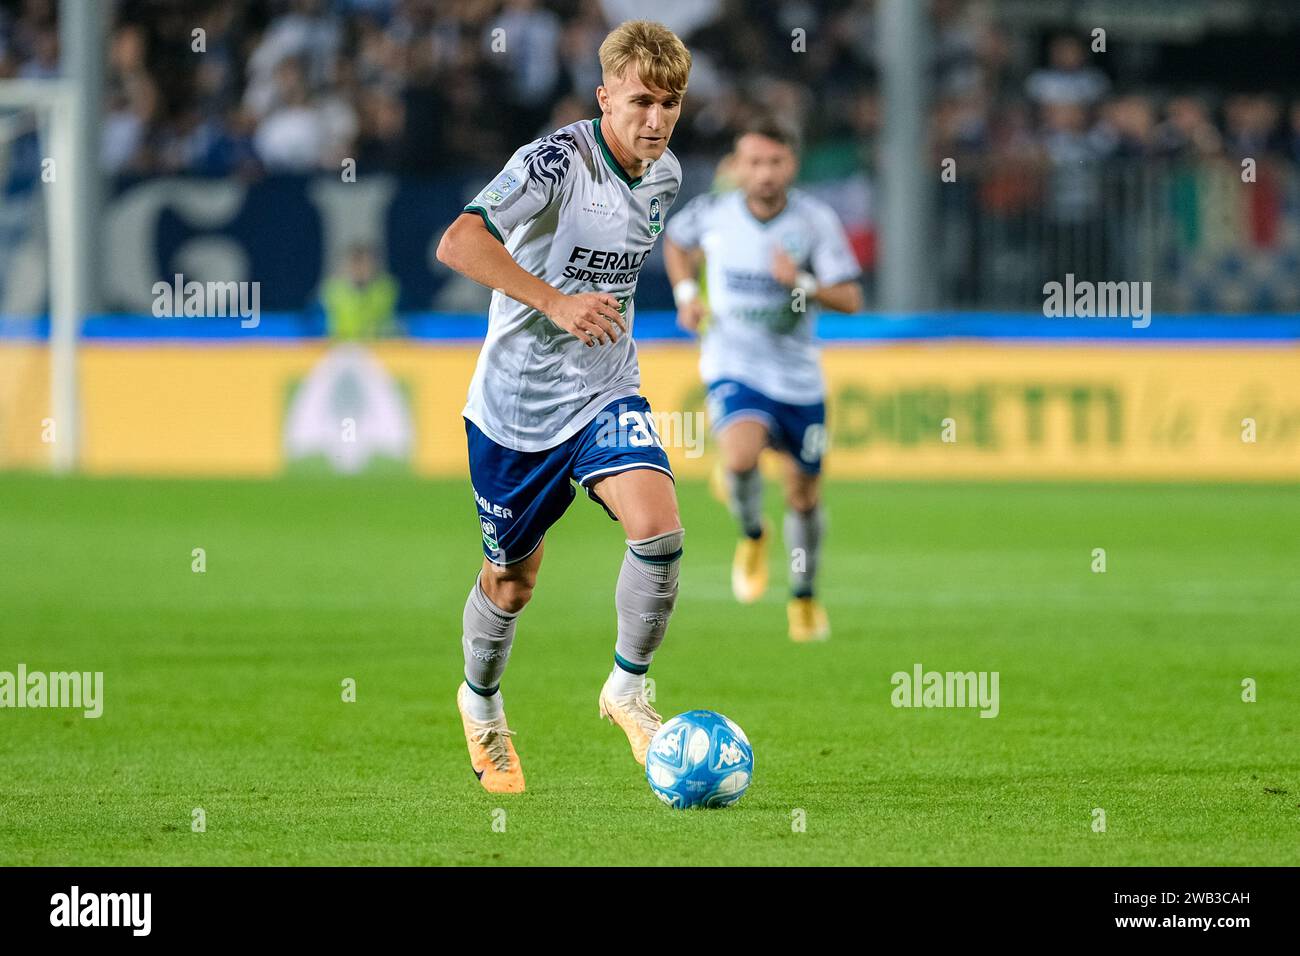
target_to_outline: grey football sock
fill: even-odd
[[[733,472],[726,469],[725,474],[731,512],[740,523],[742,532],[750,538],[758,538],[762,532],[762,519],[763,497],[762,478],[760,469],[756,466],[746,472]]]
[[[796,597],[804,597],[813,595],[821,541],[824,529],[824,521],[821,505],[817,504],[804,513],[787,508],[783,524],[784,539],[791,570],[789,577],[792,594]]]
[[[629,540],[616,588],[616,605],[618,620],[618,632],[615,650],[615,666],[633,674],[644,674],[648,669],[655,652],[662,642],[678,593],[678,577],[684,530],[679,529],[646,539]]]
[[[507,663],[514,636],[518,612],[508,612],[495,605],[484,592],[480,584],[481,570],[465,604],[463,623],[463,645],[466,682],[474,692],[486,697],[496,692]]]

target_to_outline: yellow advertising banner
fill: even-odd
[[[828,384],[828,476],[842,478],[991,478],[1300,480],[1300,348],[1203,345],[1133,347],[937,342],[830,346],[823,352]],[[80,354],[81,461],[85,471],[97,474],[202,475],[275,475],[311,458],[338,471],[360,471],[378,459],[426,476],[466,474],[464,423],[460,417],[478,346],[411,342],[383,343],[368,351],[331,349],[327,343],[186,344],[133,343],[85,343]],[[694,347],[655,343],[641,346],[643,387],[675,469],[684,476],[706,475],[712,463]],[[43,345],[0,344],[0,467],[44,467],[51,439],[47,353]]]

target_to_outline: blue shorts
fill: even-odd
[[[590,483],[606,475],[642,468],[654,469],[673,477],[646,398],[636,396],[617,400],[604,407],[587,426],[561,444],[539,452],[521,452],[501,446],[485,435],[474,423],[466,419],[470,476],[478,510],[484,555],[495,564],[508,565],[527,558],[538,547],[548,529],[564,514],[577,493],[570,481],[577,481],[614,520],[618,519],[593,490]]]
[[[780,402],[738,381],[724,379],[709,383],[707,401],[712,428],[715,434],[736,421],[748,419],[762,422],[767,428],[771,447],[791,454],[804,472],[813,475],[820,473],[828,439],[824,401],[806,405]]]

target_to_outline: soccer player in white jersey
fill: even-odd
[[[758,601],[768,586],[767,531],[763,518],[760,452],[769,445],[783,454],[786,511],[783,528],[790,569],[789,636],[799,642],[829,638],[827,613],[814,594],[823,527],[819,482],[826,442],[824,382],[813,328],[818,306],[849,313],[861,309],[860,268],[835,212],[826,204],[790,186],[797,171],[797,136],[778,122],[760,119],[737,137],[730,169],[740,188],[694,199],[675,214],[668,226],[665,257],[682,327],[695,333],[707,313],[696,278],[703,259],[706,277],[709,320],[701,346],[701,374],[708,387],[709,415],[720,449],[729,505],[741,530],[732,568],[733,593],[743,603]]]
[[[543,537],[575,498],[575,481],[622,526],[627,545],[616,587],[617,633],[613,668],[599,695],[599,713],[623,729],[640,764],[661,720],[645,698],[645,676],[675,606],[684,534],[671,471],[640,387],[637,353],[632,337],[637,276],[658,237],[680,186],[681,167],[668,147],[686,88],[692,58],[678,37],[660,24],[629,20],[610,33],[600,47],[599,118],[574,123],[517,150],[501,173],[472,200],[443,236],[436,255],[442,263],[493,289],[487,334],[464,407],[471,474],[485,558],[463,612],[464,681],[456,694],[474,772],[488,792],[521,792],[525,782],[499,690],[520,613],[532,595],[543,553]]]

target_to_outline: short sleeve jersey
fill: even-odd
[[[741,190],[697,197],[685,205],[669,222],[668,237],[679,247],[704,250],[710,320],[701,345],[701,374],[706,383],[733,378],[781,402],[810,405],[824,398],[824,384],[814,332],[816,306],[809,299],[798,312],[792,291],[772,277],[771,264],[775,251],[782,248],[801,270],[810,272],[821,286],[856,280],[861,270],[836,213],[826,203],[793,188],[782,211],[766,222],[758,220],[749,209]]]
[[[518,451],[540,451],[556,446],[578,432],[610,401],[637,394],[641,382],[633,333],[635,318],[634,298],[639,274],[659,235],[680,186],[682,168],[670,150],[633,180],[614,160],[596,118],[571,124],[518,150],[495,179],[464,208],[479,215],[520,266],[564,293],[604,292],[617,297],[629,330],[614,343],[589,347],[537,311],[495,290],[490,303],[488,333],[477,362],[463,414],[495,442]]]

